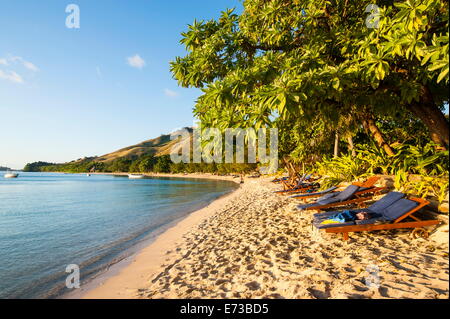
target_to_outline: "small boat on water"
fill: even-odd
[[[4,178],[16,178],[20,175],[17,173],[11,172],[7,172],[4,174]]]
[[[128,174],[128,178],[131,179],[142,179],[146,177],[144,175],[136,174]]]
[[[85,175],[88,176],[88,177],[92,175],[88,173],[88,174]]]

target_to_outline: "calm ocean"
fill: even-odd
[[[160,178],[133,180],[124,177],[100,175],[93,175],[89,177],[85,175],[48,173],[20,173],[19,179],[5,179],[2,172],[0,176],[0,298],[44,298],[53,297],[69,291],[65,288],[66,266],[70,264],[79,264],[82,282],[98,273],[110,264],[122,258],[127,249],[146,239],[169,224],[193,211],[203,207],[215,199],[235,189],[237,184],[225,181],[192,179]]]

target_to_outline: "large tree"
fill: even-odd
[[[441,110],[448,101],[448,1],[436,0],[378,1],[378,10],[369,13],[371,0],[245,0],[242,15],[236,15],[233,10],[224,11],[218,20],[195,21],[182,36],[188,53],[185,57],[178,57],[171,64],[171,71],[182,86],[202,88],[203,93],[197,101],[194,112],[206,127],[250,127],[275,126],[285,130],[298,128],[297,122],[307,123],[318,119],[329,126],[337,126],[346,116],[360,122],[388,154],[393,152],[375,123],[378,117],[389,117],[399,112],[410,112],[422,120],[429,130],[433,140],[445,147],[449,146],[448,123]],[[286,139],[280,143],[290,143]]]

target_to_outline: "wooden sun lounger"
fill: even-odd
[[[367,188],[373,188],[373,185],[378,181],[380,177],[376,176],[373,176],[369,178],[364,182],[357,182],[351,183],[354,185]],[[299,197],[297,198],[300,199],[308,199],[322,196],[324,194],[310,194],[310,195]],[[298,193],[304,193],[309,188],[306,188],[303,190],[298,191]],[[288,195],[291,195],[297,193],[294,189],[293,191],[289,192]],[[335,192],[339,192],[337,191],[332,191]],[[358,194],[359,194],[359,192],[355,193]]]
[[[419,228],[427,226],[436,225],[440,223],[440,220],[422,220],[417,217],[412,215],[413,214],[429,204],[427,200],[420,198],[410,198],[410,200],[415,201],[419,203],[419,205],[390,223],[380,224],[373,224],[353,225],[347,226],[326,228],[325,231],[328,233],[342,233],[344,241],[349,239],[348,232],[360,232],[365,231],[386,230],[392,229],[411,228]],[[408,217],[409,217],[415,221],[406,222],[402,221]]]
[[[293,186],[294,182],[291,178],[291,180],[283,180],[281,181],[283,185],[283,190],[287,190],[293,187],[292,184]]]
[[[321,194],[317,193],[318,194],[314,194],[306,195],[305,193],[305,196],[299,197],[292,197],[294,198],[303,200],[304,199],[309,199],[323,196],[325,194]],[[294,193],[289,193],[289,195],[296,194]],[[332,191],[331,193],[336,193],[336,191]]]
[[[352,204],[360,203],[372,200],[373,196],[380,195],[382,191],[388,189],[385,187],[371,187],[373,188],[366,189],[355,193],[354,196],[355,198],[348,200],[339,202],[335,202],[330,204],[320,205],[309,207],[304,208],[304,210],[317,210],[319,211],[325,209],[343,206],[346,206]],[[369,196],[364,196],[367,195],[370,194]]]
[[[272,180],[271,182],[274,183],[281,183],[282,180],[286,180],[289,178],[287,177],[280,177],[282,178],[277,178]]]
[[[302,185],[302,186],[297,188],[280,191],[278,191],[279,194],[288,195],[290,195],[298,193],[303,193],[312,188],[320,186],[317,184],[318,183],[312,182],[308,185]]]
[[[310,174],[307,180],[304,176],[298,179],[300,180],[294,181],[282,181],[283,185],[283,190],[276,191],[276,193],[290,193],[288,192],[299,190],[304,188],[305,187],[310,186],[307,184],[311,184],[315,181],[311,181],[311,176]]]
[[[287,179],[283,179],[279,181],[283,184],[283,189],[285,190],[293,188],[297,183],[298,185],[298,180],[302,178],[303,177],[297,176],[292,176]]]
[[[381,178],[377,176],[372,176],[369,178],[364,182],[355,182],[351,184],[362,187],[370,187],[374,186],[376,182]]]

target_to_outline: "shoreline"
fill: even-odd
[[[114,173],[106,173],[100,172],[98,173],[90,173],[88,174],[95,175],[103,175],[124,176],[128,176],[128,174],[136,174],[143,175],[150,178],[154,177],[158,178],[162,177],[175,178],[200,179],[209,179],[216,180],[231,181],[240,184],[240,176],[234,175],[216,175],[208,173],[190,173],[184,174],[178,173],[174,174],[170,173],[127,173],[122,172]],[[70,173],[71,174],[81,174],[83,175],[88,173]],[[57,173],[62,173],[60,172],[54,172]]]
[[[184,216],[174,221],[152,234],[146,239],[129,248],[124,252],[125,257],[110,265],[104,271],[92,278],[78,289],[64,294],[58,297],[60,299],[111,299],[136,298],[134,291],[139,288],[143,277],[148,277],[154,274],[153,268],[158,268],[165,258],[167,258],[165,252],[171,248],[176,241],[180,240],[186,231],[197,225],[206,218],[210,216],[215,210],[233,197],[242,188],[239,187],[217,198],[201,209],[189,212]],[[161,174],[157,176],[144,174],[149,177],[167,177],[201,179],[212,179],[239,182],[235,180],[230,176],[218,176],[202,174],[189,174],[189,177],[181,174]],[[107,173],[105,175],[127,175],[128,173]],[[100,175],[104,175],[105,173],[94,173]],[[150,271],[143,268],[150,268]]]
[[[236,175],[216,175],[209,173],[188,173],[184,174],[178,173],[141,173],[119,172],[114,173],[108,172],[95,172],[91,173],[87,172],[79,173],[72,173],[60,171],[56,171],[52,172],[26,172],[29,173],[48,173],[61,174],[80,175],[84,175],[88,174],[93,175],[119,176],[127,176],[130,174],[136,174],[143,175],[149,178],[155,177],[156,178],[174,178],[197,179],[205,179],[216,180],[231,181],[240,184],[240,176]]]
[[[280,187],[269,182],[269,178],[245,178],[245,182],[236,190],[214,201],[204,208],[190,214],[158,236],[155,240],[131,257],[121,269],[111,269],[106,279],[95,287],[87,285],[66,298],[102,299],[107,298],[179,298],[183,299],[200,298],[295,298],[306,299],[329,298],[428,298],[449,298],[448,226],[448,216],[440,216],[444,224],[432,232],[429,240],[411,237],[409,230],[352,233],[349,240],[344,242],[340,236],[318,232],[311,227],[311,213],[302,213],[295,210],[297,201],[272,193]],[[366,270],[374,265],[379,268],[380,287],[375,288],[366,286],[365,279],[371,274]]]

